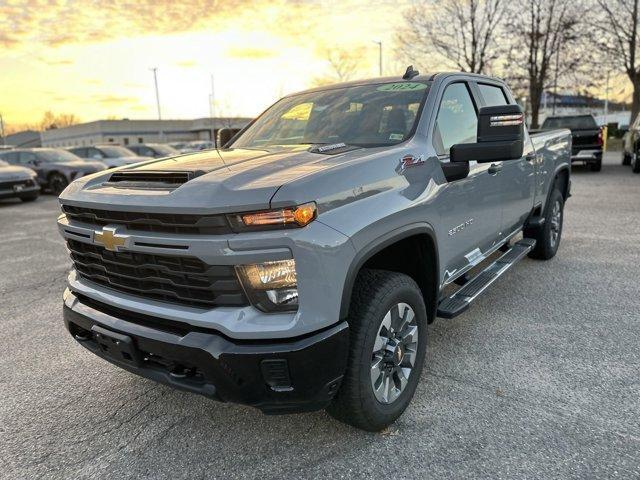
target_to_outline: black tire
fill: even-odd
[[[48,186],[50,191],[55,195],[60,195],[67,186],[69,182],[65,176],[60,173],[55,172],[51,174],[48,178]]]
[[[635,173],[640,173],[640,155],[636,153],[633,157],[631,167],[632,165],[632,172]]]
[[[353,292],[348,322],[350,329],[350,349],[347,369],[340,390],[327,410],[334,418],[358,428],[369,431],[379,431],[390,425],[404,412],[414,395],[424,363],[426,348],[427,314],[422,294],[416,282],[406,275],[389,271],[365,269],[359,273]],[[415,325],[417,329],[417,343],[414,362],[405,385],[397,397],[389,403],[382,403],[376,397],[372,383],[372,363],[375,359],[374,348],[377,339],[382,338],[379,334],[386,314],[404,302],[414,311]],[[395,354],[388,359],[396,359]]]
[[[541,228],[537,229],[525,229],[524,234],[525,238],[532,238],[536,240],[536,246],[529,252],[529,257],[534,259],[547,260],[554,257],[558,249],[561,240],[564,215],[564,199],[562,193],[555,187],[549,198],[545,214],[545,221]],[[559,210],[559,220],[555,221],[554,216],[556,205]],[[555,226],[557,223],[557,231]]]
[[[602,169],[602,160],[601,158],[594,162],[589,164],[590,171],[595,172],[600,172]]]
[[[623,152],[622,159],[622,164],[623,166],[627,166],[631,164],[631,156],[625,152]]]
[[[27,195],[25,195],[20,197],[21,201],[26,202],[30,202],[34,201],[39,197],[39,193],[38,192]]]

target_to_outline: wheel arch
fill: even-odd
[[[345,320],[348,316],[353,288],[359,272],[364,268],[379,268],[406,274],[415,280],[421,290],[427,304],[427,311],[429,324],[435,319],[439,289],[439,261],[438,250],[435,232],[432,226],[426,223],[410,225],[396,229],[380,237],[361,248],[349,266],[343,289],[340,313],[340,318]],[[414,255],[421,261],[416,263]]]

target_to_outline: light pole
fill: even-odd
[[[383,60],[382,45],[383,45],[382,41],[375,41],[372,43],[376,43],[379,47],[379,76],[383,76]]]
[[[0,144],[4,145],[5,143],[5,137],[4,124],[2,114],[0,114]]]
[[[159,124],[159,136],[161,142],[163,139],[163,135],[161,111],[159,95],[158,83],[157,78],[157,67],[152,68],[154,77],[155,93],[156,97],[157,109]]]
[[[609,71],[607,72],[606,81],[605,97],[604,110],[604,124],[608,126],[608,122],[609,92],[609,83],[610,73]]]
[[[211,139],[214,143],[214,147],[217,148],[217,141],[215,131],[215,93],[214,76],[212,73],[210,77],[211,83],[211,92],[209,96],[210,123],[211,129]]]

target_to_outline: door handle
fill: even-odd
[[[488,169],[488,173],[492,175],[495,175],[499,173],[502,169],[502,163],[494,163],[493,165],[492,163]]]

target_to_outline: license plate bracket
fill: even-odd
[[[104,355],[117,361],[122,362],[136,366],[140,366],[140,353],[137,349],[132,338],[122,334],[108,330],[94,324],[91,330],[98,347]]]

